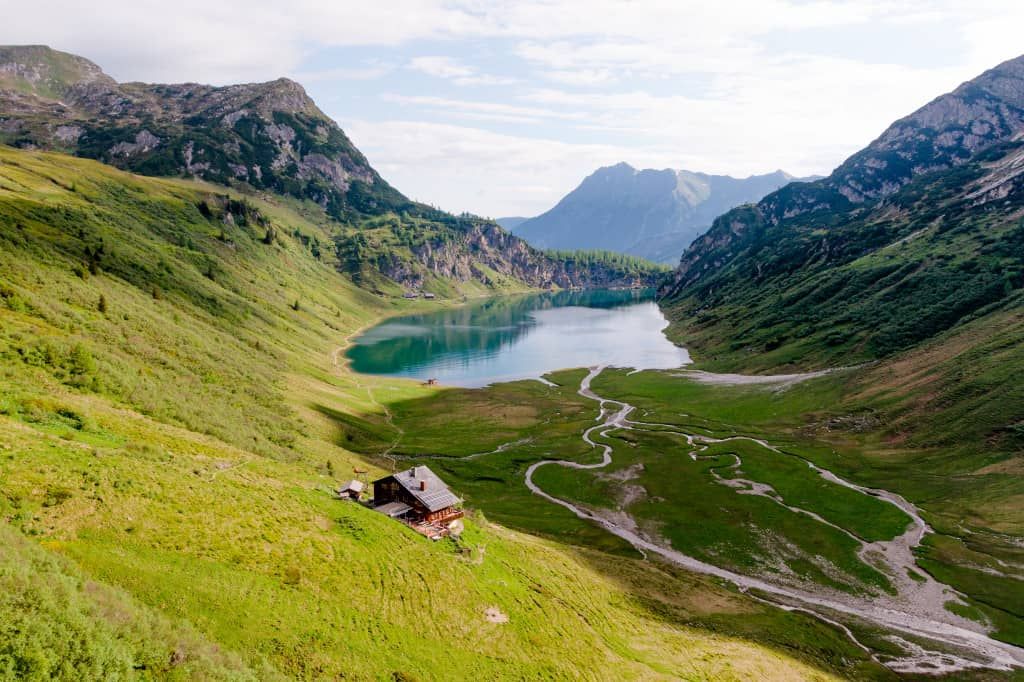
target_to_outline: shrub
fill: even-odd
[[[73,347],[69,356],[68,368],[72,375],[86,375],[94,373],[96,369],[95,361],[89,350],[83,345],[79,343]]]

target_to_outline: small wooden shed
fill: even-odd
[[[360,499],[365,489],[365,485],[362,481],[356,480],[351,480],[340,487],[337,492],[339,497],[343,499],[349,499],[357,501]]]

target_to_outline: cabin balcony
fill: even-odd
[[[461,509],[453,508],[449,508],[433,514],[427,514],[426,519],[429,523],[445,525],[455,520],[463,518],[464,513]]]

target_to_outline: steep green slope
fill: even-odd
[[[339,272],[331,242],[333,225],[314,209],[240,195],[197,182],[136,177],[85,159],[0,148],[0,533],[4,539],[0,560],[0,676],[27,679],[110,677],[205,679],[346,678],[350,679],[581,678],[688,679],[823,678],[813,667],[840,667],[860,658],[843,637],[801,616],[785,616],[814,646],[790,650],[794,637],[738,624],[778,622],[776,612],[709,581],[672,574],[635,558],[573,548],[509,531],[473,513],[461,542],[432,543],[368,509],[334,499],[329,490],[356,467],[380,472],[344,447],[360,435],[337,418],[358,413],[361,426],[387,434],[393,427],[380,402],[431,396],[435,389],[351,375],[337,365],[337,351],[356,330],[387,314],[434,305],[403,300],[392,283],[389,297],[370,294]],[[710,629],[771,641],[773,649]]]
[[[964,321],[1015,301],[1013,293],[1024,286],[1024,179],[1017,168],[1024,157],[1024,142],[1009,142],[992,148],[954,171],[925,174],[879,204],[845,213],[809,212],[772,225],[751,207],[743,214],[731,213],[720,218],[716,228],[726,232],[731,221],[743,221],[744,229],[723,248],[733,255],[718,267],[702,272],[700,278],[672,291],[670,305],[678,322],[675,333],[719,366],[776,367],[791,363],[818,367],[885,357],[913,346]]]
[[[720,215],[710,230],[685,252],[671,283],[663,290],[689,343],[724,366],[770,367],[791,363],[815,365],[883,357],[912,346],[1001,301],[1024,284],[1017,222],[1022,204],[1021,135],[1024,131],[1024,56],[999,65],[891,125],[878,139],[849,159],[828,177],[812,183],[792,183],[755,204]]]
[[[831,176],[812,183],[793,183],[755,204],[725,213],[683,256],[671,283],[662,290],[677,322],[675,333],[716,366],[761,369],[792,364],[817,367],[888,357],[1012,301],[1014,292],[1024,286],[1024,262],[1021,248],[1024,183],[1020,167],[1024,152],[1024,62],[1024,56],[1001,64],[891,125],[878,139],[846,161]]]
[[[687,344],[703,368],[763,373],[857,365],[835,382],[836,392],[800,414],[805,434],[834,443],[841,457],[823,459],[862,483],[899,492],[922,507],[937,534],[926,536],[920,566],[970,596],[974,617],[989,621],[1007,641],[1021,642],[1020,539],[1024,534],[1020,456],[1024,403],[1019,380],[1024,342],[1024,137],[1024,57],[1000,65],[892,125],[880,138],[820,182],[790,185],[755,205],[726,213],[685,255],[665,293],[673,338]]]
[[[952,169],[923,172],[883,199],[853,209],[798,211],[786,219],[772,219],[773,207],[795,206],[789,193],[805,195],[812,187],[794,185],[755,206],[726,214],[684,257],[666,302],[674,323],[669,334],[688,345],[706,368],[767,372],[855,365],[881,360],[878,366],[865,368],[831,408],[838,418],[860,416],[838,424],[875,434],[876,482],[900,485],[916,500],[939,495],[952,510],[969,509],[980,529],[994,530],[1002,517],[1021,532],[1013,510],[1021,490],[1011,480],[979,474],[991,466],[1010,466],[1020,452],[1019,424],[1024,423],[1024,402],[1017,377],[1023,334],[1017,321],[1024,302],[1024,141],[1015,133],[1011,139],[989,145]],[[1019,59],[979,79],[983,84],[992,73],[1000,73],[1003,85],[1021,63]],[[933,476],[907,475],[918,470],[962,477],[955,487]],[[872,153],[871,148],[855,156],[844,168]],[[970,83],[956,92],[974,92]]]

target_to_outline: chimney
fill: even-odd
[[[424,478],[423,480],[420,480],[420,490],[424,492],[427,488],[427,482]]]

